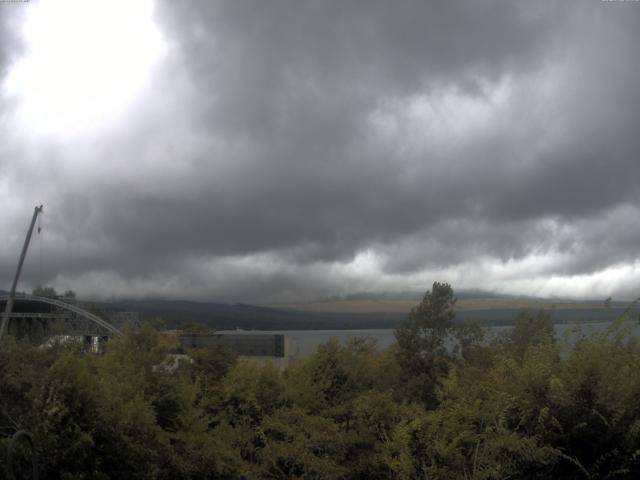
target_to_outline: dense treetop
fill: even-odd
[[[381,352],[371,338],[355,338],[342,345],[336,339],[320,346],[314,354],[295,360],[285,370],[239,358],[217,347],[190,351],[191,361],[182,361],[176,371],[157,367],[177,348],[174,339],[149,326],[110,340],[103,355],[88,355],[71,343],[44,349],[8,337],[0,347],[0,462],[4,462],[8,439],[18,428],[32,431],[41,465],[41,478],[255,479],[576,478],[637,478],[640,468],[640,345],[624,318],[612,324],[606,331],[587,337],[577,332],[564,339],[555,339],[548,315],[523,313],[509,333],[491,338],[477,327],[452,323],[455,298],[449,285],[436,283],[397,331],[398,343]]]

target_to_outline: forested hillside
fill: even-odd
[[[190,351],[194,363],[184,362],[174,371],[158,367],[175,348],[174,339],[148,326],[110,341],[103,355],[87,355],[70,345],[44,349],[8,338],[0,347],[0,431],[2,435],[0,458],[4,461],[8,437],[19,428],[33,432],[43,478],[249,479],[582,478],[639,478],[640,461],[640,346],[626,319],[618,320],[605,332],[572,340],[555,340],[550,319],[542,314],[520,315],[513,330],[503,337],[487,338],[478,326],[453,324],[453,293],[450,286],[436,283],[397,331],[398,343],[381,352],[369,338],[355,339],[344,345],[331,341],[319,347],[315,354],[299,359],[284,371],[238,358],[218,348]]]

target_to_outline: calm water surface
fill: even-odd
[[[281,334],[297,339],[298,355],[305,355],[313,352],[316,347],[334,337],[343,342],[352,337],[373,337],[380,348],[386,348],[395,342],[394,329],[360,329],[358,330],[278,330],[274,331],[252,330],[221,331],[218,333]],[[556,336],[560,338],[568,331],[570,336],[578,334],[574,333],[579,328],[582,334],[588,336],[595,332],[604,330],[612,322],[595,322],[581,324],[575,323],[559,324],[555,325]],[[500,334],[513,328],[508,326],[485,327],[492,334]],[[640,335],[640,327],[635,323],[634,328],[634,335]]]

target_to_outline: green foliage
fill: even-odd
[[[550,314],[546,312],[541,311],[534,315],[527,311],[523,312],[515,319],[514,326],[507,338],[516,357],[521,358],[523,357],[529,346],[552,342],[554,337],[554,329]]]
[[[49,297],[56,297],[58,296],[58,292],[52,287],[40,285],[38,285],[33,289],[32,294],[36,296]]]
[[[178,329],[188,333],[211,333],[212,329],[204,323],[198,321],[192,320],[183,320],[178,327]]]
[[[411,397],[421,400],[428,408],[433,408],[437,404],[436,393],[439,384],[446,375],[449,365],[449,355],[446,348],[446,342],[453,325],[455,299],[451,285],[434,282],[432,290],[426,292],[421,302],[411,310],[409,317],[395,332],[398,345],[397,355],[402,371],[407,394]]]
[[[396,330],[397,348],[395,352],[400,369],[404,396],[421,402],[428,408],[436,408],[438,404],[438,391],[452,364],[459,360],[476,363],[481,363],[487,360],[482,343],[485,334],[480,326],[474,323],[454,324],[454,308],[456,301],[452,287],[445,283],[434,282],[432,290],[426,292],[421,302],[413,308],[405,322]]]
[[[453,324],[454,293],[447,284],[435,284],[398,332],[398,343],[381,352],[370,338],[356,338],[342,344],[334,339],[282,370],[274,365],[241,359],[219,347],[189,351],[189,357],[175,355],[176,339],[148,325],[109,341],[104,355],[86,355],[69,343],[41,349],[9,337],[0,346],[0,463],[6,454],[7,440],[18,428],[32,431],[41,463],[41,478],[64,479],[150,478],[154,479],[354,479],[637,478],[640,473],[640,345],[626,320],[619,320],[606,331],[589,337],[577,333],[564,342],[554,341],[552,324],[546,314],[522,314],[511,331],[496,340],[484,340],[484,332],[476,326]]]

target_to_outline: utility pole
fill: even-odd
[[[0,325],[0,339],[1,341],[6,330],[13,307],[17,285],[30,242],[31,238],[38,215],[43,211],[43,206],[41,205],[35,207],[33,215],[29,229],[27,233],[13,282],[9,296],[6,304],[4,313],[2,316],[2,321]]]

